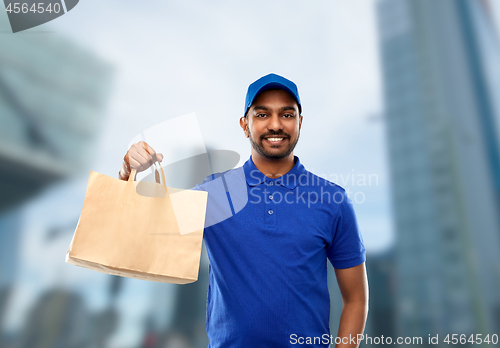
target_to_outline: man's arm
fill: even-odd
[[[342,340],[340,344],[336,344],[336,348],[358,348],[360,341],[357,340],[358,335],[363,334],[368,312],[368,283],[366,273],[365,262],[354,267],[343,269],[334,269],[342,298],[343,305],[340,320],[338,333],[337,337]]]

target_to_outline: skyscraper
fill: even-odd
[[[396,230],[397,304],[396,312],[397,334],[401,336],[423,336],[425,342],[429,334],[481,334],[492,334],[500,325],[500,172],[499,72],[500,52],[497,34],[489,17],[487,1],[449,0],[382,0],[377,7],[384,86],[385,112],[392,184],[392,196]]]
[[[2,345],[4,324],[8,307],[13,294],[13,287],[18,269],[20,248],[23,241],[21,234],[24,215],[19,206],[49,185],[68,177],[89,162],[103,117],[103,112],[111,88],[113,69],[109,63],[56,34],[36,35],[5,34],[0,35],[0,259],[0,346]],[[7,29],[6,16],[0,16],[0,29]]]
[[[0,212],[18,205],[33,196],[48,185],[67,177],[89,163],[103,117],[103,113],[111,88],[113,69],[111,65],[93,54],[56,34],[52,35],[33,36],[18,34],[9,34],[0,36],[0,130]],[[7,27],[3,15],[0,19],[0,29]]]
[[[394,326],[395,322],[394,317],[394,269],[395,265],[394,258],[394,251],[392,248],[384,251],[373,254],[367,254],[367,258],[368,262],[366,264],[370,293],[369,310],[369,314],[365,330],[365,335],[372,337],[379,337],[383,336],[394,338]],[[365,342],[365,346],[378,346],[369,342]]]

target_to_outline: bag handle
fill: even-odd
[[[159,163],[160,162],[154,162],[155,168],[155,181],[159,184],[163,183],[166,188],[166,182],[164,173],[163,169]],[[157,174],[158,172],[158,167],[160,168],[161,174],[161,181]]]
[[[161,165],[157,165],[157,161],[154,162],[155,168],[155,181],[160,184],[161,184],[158,180],[156,173],[157,173],[157,167],[159,166],[161,173],[162,182],[165,189],[165,192],[167,196],[168,194],[168,189],[166,185],[166,182],[163,167],[162,169]],[[137,173],[137,172],[136,168],[131,167],[131,172],[128,179],[128,182],[131,183],[133,182]]]

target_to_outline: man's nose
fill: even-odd
[[[278,114],[273,114],[270,118],[267,126],[269,130],[272,130],[276,132],[284,130],[283,129],[281,119]]]

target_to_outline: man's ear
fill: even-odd
[[[299,120],[299,129],[300,131],[301,127],[303,117],[304,116],[300,115]]]
[[[240,125],[244,131],[245,135],[248,139],[248,136],[249,138],[248,131],[247,117],[244,116],[240,118]]]

